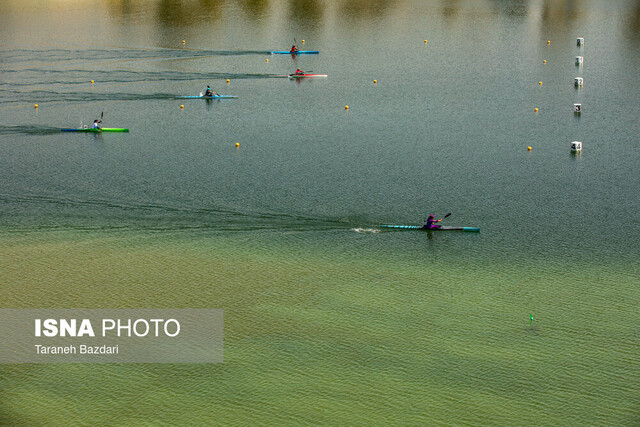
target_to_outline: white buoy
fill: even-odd
[[[582,142],[578,141],[573,141],[571,144],[571,151],[575,152],[583,150],[582,149]]]
[[[575,60],[576,65],[580,66],[581,65],[583,64],[584,58],[581,56],[577,56]]]
[[[575,86],[583,86],[584,80],[582,77],[576,77],[575,76],[574,81]]]
[[[584,44],[584,38],[582,37],[578,37],[577,40],[577,46],[583,46]]]
[[[574,113],[581,113],[581,104],[579,103],[573,103]]]

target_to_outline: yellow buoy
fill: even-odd
[[[547,61],[545,60],[543,60],[543,62],[545,65]]]
[[[230,79],[226,79],[227,84],[231,83],[230,82]]]
[[[268,58],[264,60],[266,61],[264,62],[267,62],[268,64],[269,60]]]
[[[91,84],[94,84],[94,80],[91,80]]]
[[[37,109],[38,108],[38,104],[34,104],[34,108]]]
[[[424,40],[424,43],[427,44],[428,42],[428,40]]]
[[[534,108],[534,112],[538,112],[539,111],[538,108]]]
[[[548,39],[547,44],[550,45],[551,41],[549,40]]]
[[[542,82],[540,80],[539,85],[542,85]]]
[[[347,105],[345,105],[345,110],[348,110],[349,108],[349,106]]]
[[[184,105],[180,105],[180,108],[183,109],[184,109]]]
[[[305,40],[303,38],[302,43],[303,44],[305,44]]]
[[[235,143],[236,148],[238,148],[240,144],[239,143]]]
[[[373,82],[375,84],[377,84],[377,80],[374,79]]]
[[[185,44],[185,40],[182,40],[182,44]]]
[[[532,149],[531,145],[530,147],[529,145],[527,148],[528,151],[531,151]]]

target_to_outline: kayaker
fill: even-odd
[[[426,223],[423,227],[423,228],[430,229],[436,229],[440,228],[440,225],[437,225],[438,222],[442,221],[442,219],[436,220],[435,219],[434,215],[429,215],[428,220],[427,218]]]
[[[298,52],[297,45],[294,44],[291,49],[290,51],[292,54]]]
[[[214,94],[215,93],[211,90],[210,86],[207,86],[207,88],[204,96],[213,96]]]
[[[103,122],[96,119],[93,124],[92,128],[94,129],[98,129],[100,128],[100,124]]]
[[[296,75],[302,75],[304,74],[304,70],[303,72],[300,68],[297,68],[297,70],[295,72]]]

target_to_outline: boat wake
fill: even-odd
[[[356,232],[359,233],[369,234],[372,233],[378,233],[382,230],[374,228],[363,228],[360,227],[356,228],[352,228],[351,230]]]
[[[161,48],[124,48],[102,49],[53,49],[1,49],[6,64],[20,65],[22,69],[22,64],[33,64],[37,65],[44,64],[50,65],[51,62],[63,64],[76,63],[106,62],[121,63],[130,61],[153,60],[170,60],[193,59],[222,56],[263,55],[271,55],[272,51],[262,50],[215,50],[180,48],[181,49]]]
[[[13,135],[17,134],[28,135],[39,135],[60,134],[60,128],[47,126],[21,125],[16,125],[14,126],[0,126],[0,135]]]
[[[16,231],[52,229],[101,230],[131,230],[169,232],[209,231],[226,233],[233,232],[313,232],[342,231],[350,229],[354,224],[353,220],[296,213],[261,210],[249,210],[231,205],[214,205],[206,206],[196,205],[153,203],[142,200],[112,200],[96,198],[70,198],[63,195],[16,195],[0,193],[0,205],[16,212],[32,212],[32,215],[25,214],[21,216],[28,219],[36,215],[43,220],[39,225],[28,221],[18,222],[13,218],[0,218],[0,229]],[[57,220],[62,211],[65,217],[73,217],[74,221],[67,221],[61,226]],[[377,230],[362,228],[363,232],[377,232]]]

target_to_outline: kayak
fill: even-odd
[[[237,99],[238,97],[239,96],[233,95],[213,95],[209,96],[203,95],[199,95],[197,96],[178,96],[175,98],[182,99]]]
[[[289,74],[288,77],[291,78],[306,78],[323,77],[327,77],[327,74]]]
[[[129,132],[129,128],[95,128],[97,129],[91,128],[86,128],[82,127],[84,128],[75,128],[61,129],[62,132],[88,132],[92,133],[111,132]]]
[[[298,51],[291,52],[293,51],[274,51],[268,52],[273,55],[276,54],[291,54],[295,55],[300,54],[319,54],[319,51],[308,51],[298,50]]]
[[[379,226],[384,228],[403,229],[417,230],[428,231],[455,231],[476,232],[480,232],[480,228],[476,227],[454,227],[442,226],[438,228],[430,229],[425,228],[421,226],[413,225],[381,225]]]

